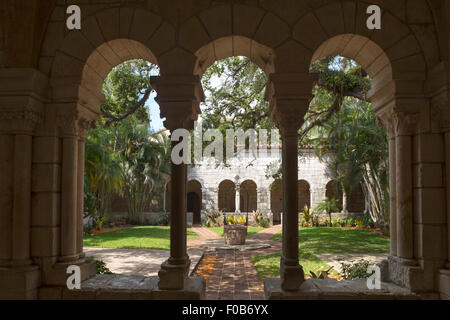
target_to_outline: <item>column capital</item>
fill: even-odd
[[[194,122],[198,117],[201,112],[199,105],[204,99],[204,95],[203,90],[199,76],[189,75],[172,75],[168,76],[151,76],[151,84],[157,93],[156,101],[161,106],[161,116],[166,118],[164,125],[171,131],[181,128],[192,130],[194,126]]]
[[[280,131],[282,135],[296,135],[304,121],[304,117],[308,109],[313,96],[312,91],[314,85],[317,80],[317,75],[308,73],[306,74],[278,74],[270,74],[265,99],[270,102],[270,114]]]
[[[88,130],[96,127],[96,120],[84,114],[78,110],[59,110],[56,117],[57,124],[60,129],[60,134],[65,137],[75,137],[77,136],[84,139]]]
[[[48,80],[46,76],[36,69],[24,68],[9,68],[7,69],[0,69],[0,131],[4,132],[29,135],[33,133],[37,125],[42,123],[44,118],[44,105],[48,100]]]
[[[442,92],[431,99],[431,120],[438,125],[440,129],[444,132],[450,132],[450,88],[447,90]]]
[[[37,125],[42,123],[44,118],[43,113],[43,109],[42,105],[32,103],[20,106],[13,106],[15,105],[7,106],[1,105],[0,101],[0,132],[3,132],[19,134],[31,134],[35,129]]]
[[[420,112],[407,112],[401,111],[399,112],[394,112],[392,115],[393,127],[395,131],[396,136],[413,135],[417,131],[420,118]]]

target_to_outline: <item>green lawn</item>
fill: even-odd
[[[88,236],[83,238],[84,247],[105,248],[116,248],[139,249],[145,249],[168,250],[170,249],[170,228],[166,226],[138,226],[92,236]],[[189,229],[187,229],[187,236],[188,240],[193,240],[199,238],[197,234]]]
[[[303,267],[305,275],[309,275],[310,271],[326,270],[330,267],[322,260],[318,258],[315,254],[328,253],[389,253],[390,240],[382,237],[371,231],[354,229],[338,228],[301,228],[299,231],[299,257],[300,263]],[[254,256],[253,260],[259,276],[261,279],[268,278],[279,277],[279,268],[281,253]],[[272,240],[281,241],[282,237],[281,232],[273,236]]]
[[[251,235],[259,232],[264,229],[262,227],[248,226],[247,231],[247,237]],[[220,227],[214,227],[208,228],[223,237],[224,233],[224,227],[222,226]]]

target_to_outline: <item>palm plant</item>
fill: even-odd
[[[85,149],[85,213],[87,216],[98,215],[102,218],[109,209],[111,201],[111,195],[114,193],[120,193],[123,183],[122,171],[120,165],[120,156],[112,150],[109,145],[109,141],[110,137],[105,129],[98,128],[90,131],[86,138]]]
[[[325,197],[325,199],[323,200],[317,205],[316,210],[318,212],[325,212],[329,217],[329,226],[332,227],[331,214],[333,212],[339,211],[338,206],[338,200],[334,198],[331,198]]]

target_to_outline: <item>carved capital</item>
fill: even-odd
[[[304,117],[308,109],[313,96],[312,90],[318,75],[306,73],[308,74],[271,74],[269,78],[269,82],[267,87],[265,99],[270,101],[270,114],[283,136],[290,135],[296,135],[304,121]]]
[[[297,135],[300,128],[304,122],[304,117],[307,111],[309,104],[309,100],[305,100],[303,101],[281,101],[277,102],[275,107],[271,108],[273,109],[271,114],[272,118],[279,129],[282,136]]]
[[[161,117],[166,119],[164,123],[165,127],[172,131],[181,128],[192,130],[196,119],[201,112],[199,104],[204,100],[204,95],[199,76],[181,75],[179,76],[163,76],[151,77],[151,84],[157,93],[156,102],[160,105],[161,113]]]
[[[376,116],[376,120],[378,125],[384,127],[388,133],[390,138],[396,137],[395,136],[395,132],[396,134],[393,113],[392,111],[388,111],[383,113]]]
[[[77,110],[74,110],[69,112],[59,113],[57,116],[57,123],[60,129],[60,132],[63,137],[79,137],[83,139],[90,128],[95,128],[96,120],[90,119],[84,116]]]
[[[31,106],[27,105],[29,106],[14,108],[16,107],[0,107],[0,132],[17,133],[29,134],[34,131],[35,127],[39,124],[43,122],[43,116],[42,111],[40,107]]]
[[[392,115],[393,124],[396,136],[403,135],[413,135],[417,130],[418,125],[420,117],[420,113],[414,113],[399,111],[401,112],[394,112]]]

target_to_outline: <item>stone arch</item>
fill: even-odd
[[[379,71],[386,64],[386,56],[392,65],[392,74],[396,80],[406,72],[417,72],[416,76],[422,78],[426,69],[424,47],[418,42],[416,34],[394,13],[388,2],[383,2],[382,17],[383,25],[381,30],[369,30],[366,26],[367,15],[366,11],[368,4],[360,2],[356,4],[348,3],[344,4],[336,3],[324,5],[305,15],[296,22],[293,28],[293,38],[311,51],[313,60],[329,55],[343,55],[353,59],[366,68],[370,65],[374,70],[367,70],[368,74]]]
[[[195,52],[195,56],[197,57],[194,69],[194,74],[201,76],[214,62],[223,59],[234,56],[244,56],[249,58],[263,70],[267,74],[275,72],[274,64],[275,54],[271,48],[259,43],[252,39],[247,37],[233,35],[217,39],[201,47]]]
[[[236,193],[235,184],[233,181],[229,180],[224,180],[219,184],[218,191],[218,209],[225,212],[235,212],[236,208],[236,201],[235,197]]]
[[[330,199],[334,198],[338,200],[338,207],[340,211],[342,210],[343,206],[343,195],[342,188],[339,183],[335,180],[330,180],[326,185],[326,189],[325,196]]]
[[[311,197],[310,184],[305,180],[299,180],[298,183],[298,210],[301,211],[306,206],[311,207]]]
[[[202,198],[202,184],[197,180],[193,179],[188,181],[186,187],[187,191],[187,212],[193,212],[193,224],[201,224],[201,210],[203,209]]]
[[[240,185],[240,211],[243,212],[249,212],[256,211],[257,209],[257,184],[252,180],[248,179],[243,181]]]
[[[142,9],[122,7],[102,10],[83,19],[83,27],[79,30],[70,31],[65,37],[58,37],[58,43],[52,42],[50,48],[45,42],[41,50],[41,65],[45,66],[47,60],[51,59],[49,70],[53,102],[79,99],[82,105],[86,105],[94,112],[98,113],[99,107],[104,98],[100,91],[104,79],[112,68],[123,62],[133,59],[143,59],[155,64],[159,65],[158,56],[162,55],[175,46],[175,28],[153,13]],[[64,30],[65,26],[63,22],[49,25],[46,36],[52,39],[52,35],[61,33],[60,28]],[[43,71],[47,68],[42,67]]]

